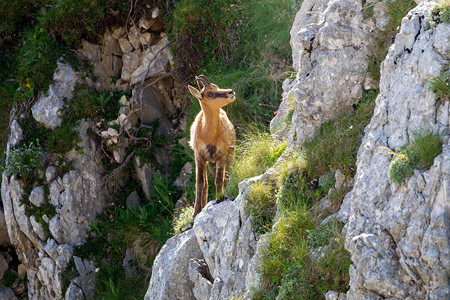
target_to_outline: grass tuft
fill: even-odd
[[[436,95],[436,99],[439,101],[450,101],[450,63],[442,64],[442,68],[440,72],[440,75],[429,79],[430,84],[430,88]]]
[[[252,224],[253,230],[257,233],[261,235],[271,230],[273,218],[274,218],[276,210],[276,205],[275,196],[272,188],[268,183],[259,182],[250,186],[250,189],[247,195],[247,203],[245,207],[245,212],[252,217]]]

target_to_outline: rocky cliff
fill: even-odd
[[[429,14],[435,2],[425,2],[420,4],[403,18],[399,31],[381,68],[380,93],[376,100],[374,115],[366,130],[357,158],[357,170],[353,189],[347,195],[338,216],[346,225],[346,247],[351,254],[353,264],[350,268],[350,290],[346,295],[331,291],[325,294],[327,299],[445,299],[449,297],[448,265],[449,261],[449,169],[449,103],[439,101],[430,89],[429,79],[440,74],[442,66],[450,59],[448,46],[450,23],[430,27]],[[360,98],[363,90],[376,87],[377,81],[367,74],[368,61],[376,34],[386,27],[389,19],[384,1],[305,1],[297,15],[291,33],[294,67],[298,72],[295,79],[286,80],[283,85],[283,100],[277,115],[271,122],[271,131],[278,139],[287,139],[290,148],[299,148],[310,137],[314,135],[322,123],[335,117],[343,111],[350,111]],[[246,190],[256,178],[240,184],[240,193],[234,202],[210,203],[194,221],[193,229],[171,239],[158,255],[153,268],[152,277],[146,299],[226,299],[234,295],[252,299],[252,289],[259,287],[257,266],[261,261],[260,251],[266,246],[266,238],[257,236],[249,226],[249,217],[245,214]],[[427,130],[439,133],[443,143],[442,153],[436,157],[431,168],[425,171],[415,170],[413,175],[404,183],[393,183],[388,174],[389,166],[393,157],[384,147],[399,151],[413,141],[414,131]],[[364,12],[368,4],[371,9],[370,17]],[[172,262],[169,269],[164,263],[168,261]]]

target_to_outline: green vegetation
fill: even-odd
[[[450,63],[442,64],[442,68],[439,76],[433,77],[429,79],[430,83],[430,88],[436,95],[436,99],[441,102],[446,101],[450,101]]]
[[[96,291],[99,298],[106,299],[142,299],[148,287],[149,275],[154,258],[160,248],[172,234],[172,225],[170,221],[172,217],[173,203],[170,180],[162,178],[156,174],[156,182],[151,184],[154,192],[151,200],[145,202],[137,209],[126,206],[125,200],[131,190],[137,187],[137,183],[128,182],[129,189],[122,191],[105,211],[96,217],[96,222],[90,225],[92,229],[87,239],[86,243],[74,249],[74,255],[92,260],[99,269],[96,278]],[[136,276],[127,277],[123,268],[122,263],[127,249],[131,249],[135,256],[132,266],[136,266]]]
[[[413,140],[406,148],[402,148],[399,153],[394,152],[386,148],[390,153],[395,155],[395,157],[390,164],[389,169],[389,176],[393,182],[400,183],[414,174],[414,169],[425,170],[429,169],[433,165],[435,157],[439,155],[442,151],[442,141],[440,136],[438,133],[428,130],[420,130],[413,133]]]
[[[436,4],[430,12],[430,22],[432,27],[440,23],[450,23],[450,1],[448,0],[442,0],[436,3]]]
[[[271,230],[273,218],[274,218],[276,210],[275,203],[275,196],[273,192],[273,188],[269,184],[261,182],[258,182],[250,186],[247,196],[247,202],[245,208],[246,213],[252,217],[252,224],[253,230],[257,233],[261,235]]]
[[[356,170],[355,167],[357,152],[364,133],[364,127],[368,124],[373,113],[374,104],[374,100],[378,94],[378,90],[366,90],[363,95],[355,110],[349,113],[342,113],[334,120],[323,123],[316,136],[305,143],[304,149],[307,173],[310,178],[318,178],[327,172],[339,169],[347,176],[353,176]]]
[[[10,268],[11,269],[6,270],[6,271],[1,281],[0,280],[0,284],[5,286],[8,287],[12,287],[14,283],[18,277],[18,275],[15,271]]]
[[[194,207],[192,206],[185,206],[181,211],[178,217],[174,219],[173,224],[173,230],[174,234],[176,234],[180,233],[182,228],[187,225],[194,222],[192,216],[194,212]]]
[[[248,132],[244,136],[243,140],[237,147],[236,160],[233,166],[232,172],[230,176],[226,190],[226,194],[235,197],[239,193],[237,184],[246,178],[250,178],[261,174],[274,164],[281,155],[286,147],[286,142],[276,145],[275,146],[272,138],[269,134],[253,130]]]
[[[379,81],[380,77],[380,67],[388,52],[389,47],[393,42],[396,35],[402,19],[407,13],[409,11],[417,5],[414,0],[390,0],[385,2],[386,10],[389,16],[389,21],[384,30],[379,32],[377,36],[375,37],[374,42],[371,48],[373,53],[369,58],[368,73],[372,79]],[[369,16],[373,15],[372,6],[367,5],[364,11],[365,16]]]
[[[19,174],[24,182],[28,182],[34,178],[36,170],[43,167],[44,149],[39,145],[39,141],[36,141],[36,144],[31,142],[26,146],[18,147],[11,150],[3,171],[4,171],[6,175]]]

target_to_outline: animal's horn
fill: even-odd
[[[202,75],[204,74],[200,75],[195,78],[197,82],[200,81],[205,87],[209,87],[207,86],[211,85],[211,81],[204,75]]]

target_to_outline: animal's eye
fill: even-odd
[[[213,95],[213,93],[211,92],[207,92],[207,96],[209,97],[212,97]]]

